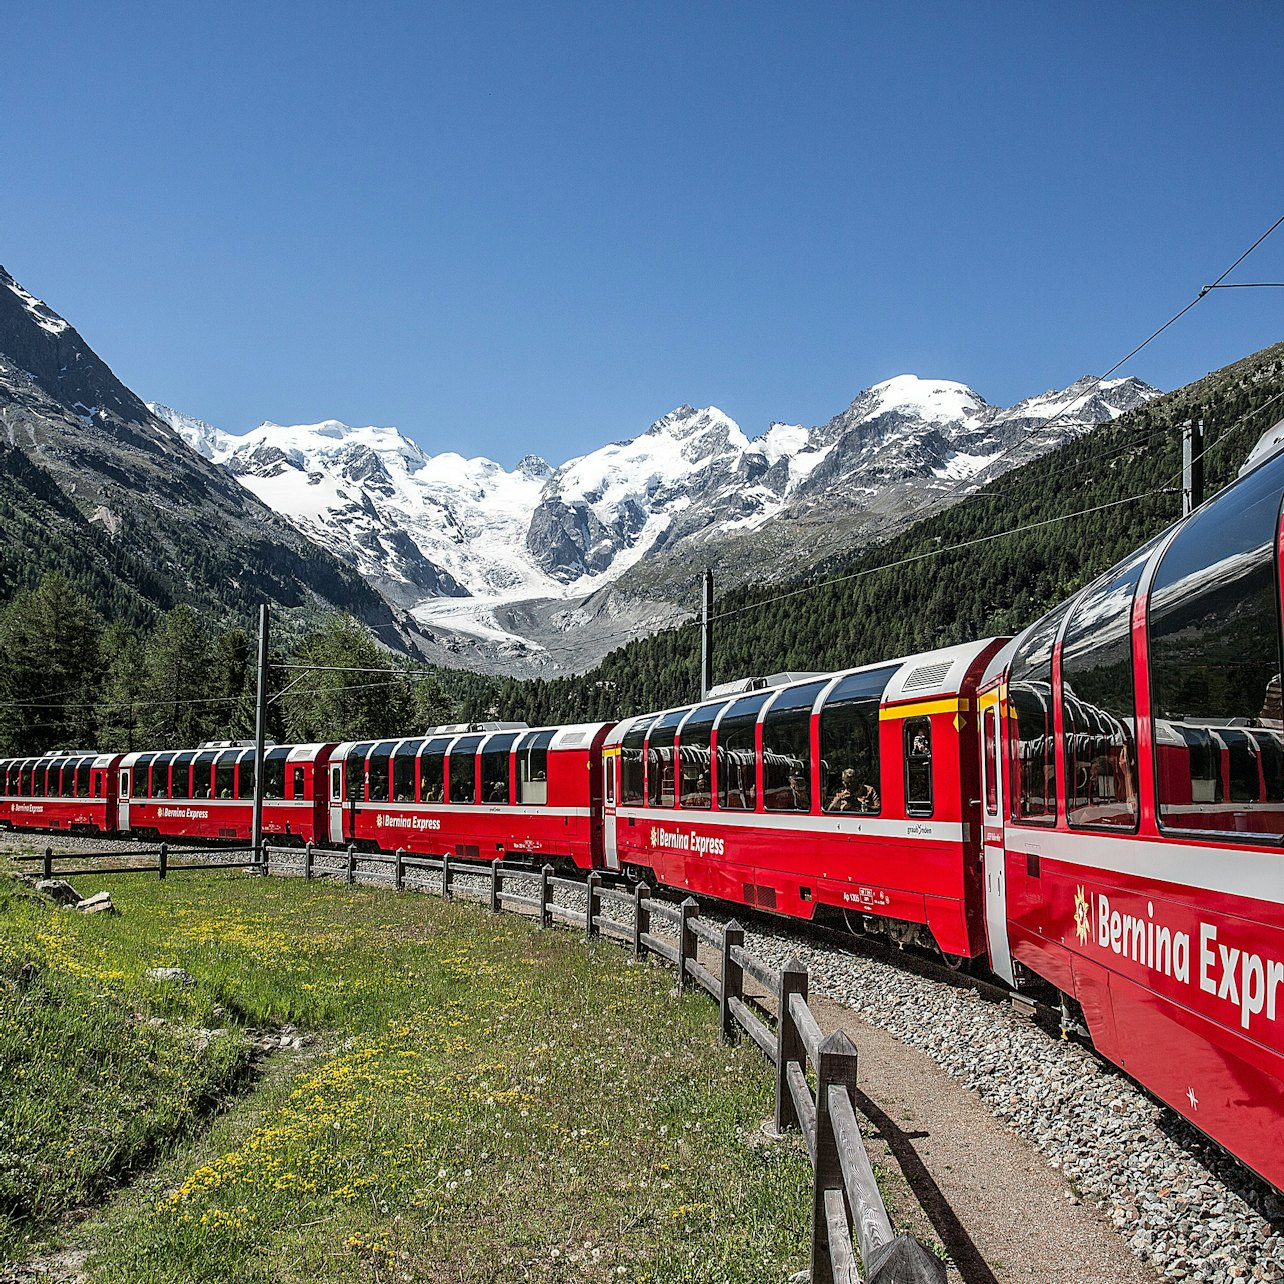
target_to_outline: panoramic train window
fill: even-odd
[[[729,706],[717,726],[716,768],[720,808],[732,810],[755,810],[757,803],[756,765],[757,761],[756,730],[758,716],[771,693],[764,693],[742,697]]]
[[[439,737],[426,741],[419,753],[419,801],[426,803],[440,803],[444,801],[445,793],[445,753],[450,741],[450,737]]]
[[[275,747],[267,750],[265,754],[264,773],[262,792],[264,799],[284,799],[287,758],[290,751],[288,747]]]
[[[1192,516],[1163,554],[1149,597],[1148,623],[1152,712],[1155,722],[1157,792],[1161,824],[1243,837],[1284,834],[1284,799],[1278,766],[1284,732],[1281,715],[1279,621],[1275,560],[1276,532],[1281,500],[1281,468],[1268,463],[1235,485],[1235,501],[1219,503]]]
[[[190,797],[190,765],[194,755],[188,752],[181,753],[174,758],[171,768],[171,797],[178,799],[185,799]]]
[[[637,720],[622,737],[620,759],[620,802],[622,806],[639,806],[644,802],[645,792],[644,749],[646,733],[654,720],[653,716]]]
[[[820,768],[823,806],[826,811],[877,813],[881,812],[881,784],[879,742],[879,711],[883,694],[890,679],[900,666],[891,666],[851,674],[841,680],[825,699],[820,712]]]
[[[59,779],[58,791],[61,796],[72,797],[75,793],[75,782],[76,760],[65,761],[58,775]]]
[[[811,754],[810,731],[812,710],[818,696],[827,683],[822,681],[786,689],[780,692],[764,716],[762,725],[763,789],[764,808],[770,810],[807,811],[811,810]]]
[[[380,742],[373,747],[366,761],[367,791],[368,800],[374,802],[388,802],[391,797],[391,755],[396,742],[388,740]]]
[[[712,806],[712,765],[711,744],[713,723],[726,704],[711,704],[697,708],[682,726],[680,738],[679,763],[679,805],[684,808],[706,809]]]
[[[512,748],[517,739],[517,734],[507,734],[489,738],[481,755],[481,797],[483,802],[506,805],[510,800],[510,756]]]
[[[1015,652],[1009,674],[1009,715],[1012,721],[1011,747],[1014,785],[1011,812],[1013,820],[1054,823],[1057,812],[1057,773],[1051,689],[1052,656],[1058,631],[1069,607],[1067,603],[1034,625]]]
[[[371,742],[363,742],[354,745],[348,752],[346,760],[346,783],[349,802],[363,801],[365,797],[365,759],[373,746]]]
[[[1153,541],[1086,590],[1075,605],[1066,628],[1061,651],[1061,684],[1067,821],[1072,825],[1135,828],[1138,817],[1138,784],[1136,750],[1136,709],[1131,637],[1131,617],[1136,588],[1153,546]]]
[[[256,751],[250,750],[242,754],[238,761],[237,778],[237,798],[245,800],[253,799],[255,789],[256,763]]]
[[[411,803],[415,801],[416,756],[422,745],[422,741],[411,741],[400,744],[394,752],[392,760],[392,800],[401,803]]]
[[[213,751],[203,751],[196,756],[193,766],[192,779],[192,793],[194,798],[207,799],[215,795],[211,784],[212,773],[218,754]]]
[[[649,806],[662,807],[672,807],[675,803],[675,744],[678,725],[689,710],[681,709],[667,712],[652,726],[647,746],[647,801]]]
[[[475,735],[460,738],[454,742],[449,752],[448,767],[449,774],[448,787],[448,801],[453,804],[470,804],[476,802],[476,773],[477,751],[483,737]]]
[[[517,746],[516,778],[517,794],[515,801],[525,804],[544,805],[548,800],[548,749],[555,733],[549,730],[524,734]]]
[[[931,720],[927,717],[905,719],[903,732],[905,775],[906,815],[920,817],[931,816],[933,810]]]
[[[168,798],[170,794],[170,767],[176,755],[172,753],[157,754],[152,764],[150,796],[154,798]]]
[[[235,767],[238,754],[237,750],[229,750],[218,754],[215,765],[214,784],[215,796],[220,799],[232,799],[235,792]]]
[[[47,790],[48,760],[39,760],[33,772],[33,796],[46,796]]]

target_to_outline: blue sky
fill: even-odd
[[[16,7],[7,17],[0,97],[0,264],[67,317],[134,390],[238,432],[264,419],[396,424],[425,446],[514,461],[530,451],[558,461],[636,432],[677,404],[718,404],[754,436],[774,420],[821,423],[869,384],[903,372],[961,380],[1002,405],[1109,365],[1186,302],[1284,211],[1284,141],[1278,95],[1284,12],[1278,4],[802,3],[240,3],[193,5],[69,1]],[[1168,389],[1284,337],[1284,290],[1217,292],[1133,362],[1128,370]],[[1284,227],[1233,278],[1284,281]]]

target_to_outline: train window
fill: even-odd
[[[265,755],[263,784],[262,789],[263,797],[267,799],[281,800],[285,798],[287,764],[290,751],[288,747],[281,746],[268,749]]]
[[[1242,836],[1284,834],[1284,800],[1277,766],[1284,734],[1281,716],[1279,622],[1275,554],[1281,488],[1279,467],[1264,466],[1235,485],[1235,501],[1210,506],[1189,518],[1162,556],[1149,598],[1148,626],[1152,709],[1155,717],[1157,792],[1161,825]]]
[[[729,706],[718,722],[716,730],[717,743],[715,757],[719,807],[731,810],[755,810],[757,805],[757,760],[756,727],[759,714],[769,697],[769,693],[742,697]]]
[[[644,749],[647,731],[654,720],[654,716],[637,720],[622,737],[620,757],[621,766],[620,800],[621,806],[641,806],[645,797]]]
[[[42,761],[37,763],[33,770],[32,777],[32,796],[45,796],[48,768],[46,762]]]
[[[996,708],[991,706],[984,711],[983,730],[984,743],[985,809],[987,816],[998,817],[998,777],[999,763],[996,726]]]
[[[553,730],[525,734],[517,744],[516,801],[525,804],[544,805],[548,800],[548,748],[554,736]]]
[[[906,815],[920,817],[930,816],[933,812],[932,765],[932,731],[930,717],[918,717],[905,719],[903,731]]]
[[[488,738],[481,756],[481,797],[483,802],[506,805],[510,800],[510,756],[512,748],[517,739],[515,733]]]
[[[811,714],[817,698],[826,683],[814,682],[798,687],[786,688],[778,694],[762,719],[762,744],[764,807],[769,810],[810,811],[812,798],[811,779]]]
[[[119,798],[127,800],[131,797],[131,771],[127,769],[120,772],[119,787]]]
[[[185,799],[191,796],[190,785],[192,754],[183,752],[174,758],[171,768],[171,797],[178,799]]]
[[[392,760],[392,797],[395,802],[410,803],[416,801],[416,768],[417,754],[422,745],[423,741],[410,741],[401,744],[395,749]]]
[[[175,755],[170,753],[157,755],[153,762],[151,776],[151,796],[157,798],[168,798],[170,794],[170,767]]]
[[[235,767],[238,754],[235,750],[218,754],[214,771],[214,786],[215,796],[220,799],[232,799],[235,793]]]
[[[1014,787],[1011,807],[1012,819],[1037,823],[1054,823],[1057,813],[1057,775],[1052,698],[1052,656],[1058,632],[1069,608],[1067,603],[1031,627],[1015,652],[1009,673],[1009,708],[1012,727],[1011,747]]]
[[[821,709],[819,723],[823,803],[825,811],[879,813],[881,809],[881,777],[879,743],[879,712],[883,694],[890,679],[900,666],[895,665],[851,674],[841,680],[825,699]]]
[[[252,799],[255,792],[256,758],[256,751],[249,751],[239,758],[237,769],[237,798],[242,799]]]
[[[371,751],[366,761],[367,799],[373,802],[388,802],[391,797],[391,755],[397,742],[391,741],[378,742]]]
[[[347,756],[346,782],[350,801],[364,801],[365,773],[365,760],[372,747],[371,741],[353,745]]]
[[[1072,825],[1135,828],[1138,815],[1135,690],[1131,638],[1131,615],[1137,585],[1153,547],[1153,541],[1088,588],[1076,601],[1066,628],[1061,650],[1061,684],[1067,821]]]
[[[483,736],[468,736],[457,739],[450,748],[448,759],[448,801],[453,804],[470,804],[476,802],[476,777],[477,751]]]
[[[615,791],[616,762],[618,755],[604,756],[604,800],[607,805],[614,805],[616,800]]]
[[[450,739],[438,737],[425,743],[419,754],[419,801],[427,803],[441,803],[445,798],[445,752]]]
[[[715,704],[698,707],[687,719],[681,728],[679,756],[679,805],[684,808],[704,809],[710,807],[712,802],[712,761],[711,746],[713,725],[724,705]]]
[[[58,775],[58,793],[64,797],[75,797],[75,783],[76,763],[72,761],[64,764],[59,772],[56,768],[54,774]]]
[[[666,713],[652,726],[647,744],[647,802],[650,807],[673,807],[676,799],[675,744],[678,725],[689,710],[681,709]]]
[[[194,758],[192,773],[192,797],[198,799],[208,799],[214,796],[213,777],[214,765],[219,755],[212,751],[203,751]]]
[[[305,779],[305,769],[303,765],[294,765],[289,768],[289,796],[295,800],[303,800],[306,794]]]

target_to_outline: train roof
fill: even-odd
[[[888,680],[883,697],[883,704],[923,700],[958,694],[966,679],[966,675],[982,654],[1001,639],[987,638],[918,654],[837,671],[807,676],[783,685],[746,692],[716,695],[712,693],[707,699],[634,716],[617,724],[604,741],[609,746],[618,745],[630,730],[670,713],[710,705],[729,705],[745,695],[760,694],[774,701],[782,692],[820,680],[827,682],[826,691],[851,674],[895,668]]]
[[[551,733],[548,748],[555,750],[590,747],[601,732],[613,725],[609,722],[590,722],[555,726],[529,727],[524,724],[494,724],[489,728],[458,731],[431,730],[425,734],[397,738],[393,737],[344,742],[334,747],[334,757],[344,757],[354,750],[364,746],[368,751],[381,743],[396,746],[423,744],[433,739],[447,741],[449,747],[462,738],[478,738],[482,743],[481,748],[492,738],[500,736],[514,738],[514,747],[534,736]],[[496,725],[504,729],[494,729]]]
[[[190,755],[194,758],[199,755],[208,755],[212,758],[233,755],[237,761],[244,757],[254,757],[255,751],[254,746],[244,747],[231,743],[224,746],[209,744],[188,748],[134,751],[124,756],[120,762],[120,767],[132,767],[142,756],[151,760],[158,756]],[[288,762],[313,761],[324,752],[334,748],[333,741],[293,745],[265,744],[265,757],[274,756],[278,758],[284,754]]]

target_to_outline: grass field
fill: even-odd
[[[758,1129],[771,1110],[769,1071],[755,1050],[718,1043],[715,1008],[697,993],[674,997],[672,971],[633,964],[619,948],[426,895],[228,874],[187,874],[159,883],[131,875],[109,883],[120,914],[85,917],[53,906],[10,879],[0,885],[0,1252],[10,1263],[66,1247],[89,1253],[83,1269],[94,1280],[505,1281],[509,1280],[776,1281],[805,1266],[811,1171],[799,1145],[766,1144]],[[307,1034],[303,1046],[262,1055],[263,1034],[288,1022]],[[147,981],[149,967],[184,967],[196,984]]]

